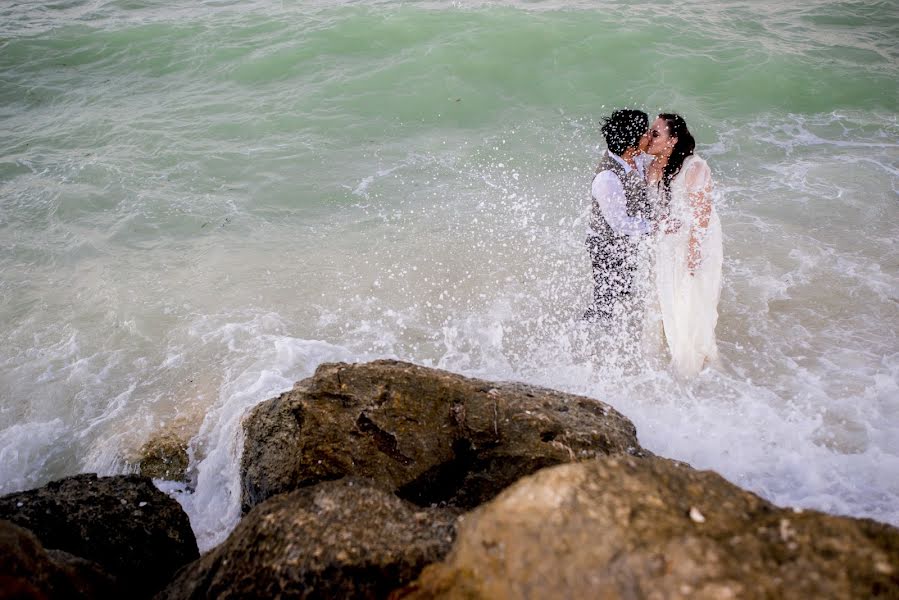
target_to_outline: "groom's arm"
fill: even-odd
[[[649,220],[638,217],[631,217],[627,214],[626,205],[626,198],[623,186],[617,176],[611,171],[602,171],[593,179],[592,190],[593,202],[597,205],[605,221],[616,234],[621,235],[637,236],[652,232],[652,225]]]

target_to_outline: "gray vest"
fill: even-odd
[[[598,174],[603,171],[612,171],[622,183],[626,201],[626,211],[629,217],[639,217],[647,220],[652,219],[652,206],[647,197],[646,184],[644,180],[636,169],[632,169],[627,173],[619,163],[606,152],[601,160],[596,172]],[[590,227],[596,235],[609,238],[627,238],[614,232],[605,220],[599,208],[598,203],[593,201],[590,220]]]

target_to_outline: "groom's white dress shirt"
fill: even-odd
[[[648,219],[628,216],[626,208],[626,197],[622,183],[613,171],[605,170],[597,174],[592,183],[592,197],[599,207],[603,217],[615,234],[622,235],[635,236],[650,233],[652,229],[652,224]],[[626,174],[633,170],[627,162],[615,154],[608,152],[609,156],[619,163],[624,169]],[[642,156],[636,160],[637,170],[641,177],[644,177],[644,166]],[[590,234],[597,234],[591,230]]]

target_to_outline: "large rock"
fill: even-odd
[[[140,597],[150,596],[165,585],[178,569],[199,556],[195,538],[186,515],[177,502],[154,487],[150,479],[133,475],[98,478],[95,474],[83,474],[53,482],[42,488],[0,497],[0,517],[32,531],[45,548],[60,550],[98,563],[134,595]]]
[[[335,482],[327,482],[275,497],[254,508],[241,522],[225,542],[186,569],[158,596],[158,600],[214,598],[383,598],[393,589],[414,579],[424,566],[443,557],[451,546],[455,513],[445,509],[422,509],[360,480],[347,479]]]
[[[21,598],[47,599],[54,600],[113,598],[121,597],[115,581],[95,563],[58,551],[47,551],[33,533],[8,521],[0,520],[0,599]]]
[[[190,440],[196,435],[200,428],[204,414],[188,408],[169,418],[147,438],[141,440],[140,444],[131,445],[126,442],[126,448],[131,447],[124,454],[124,462],[141,475],[151,478],[190,483],[189,464],[190,459],[188,449]],[[191,378],[190,383],[199,378]],[[200,389],[196,393],[203,393]]]
[[[899,530],[876,522],[779,508],[731,484],[713,472],[699,472],[664,459],[622,458],[553,467],[521,481],[487,504],[463,517],[455,546],[445,561],[428,567],[416,582],[392,596],[406,599],[455,598],[499,600],[517,598],[689,599],[822,598],[899,598]]]
[[[276,494],[349,475],[369,477],[422,507],[440,502],[468,509],[484,502],[521,477],[551,465],[611,454],[642,454],[633,424],[611,407],[595,400],[522,384],[490,382],[396,361],[378,361],[366,364],[322,364],[312,378],[299,382],[293,390],[256,406],[245,422],[245,445],[242,460],[243,510]]]
[[[187,439],[172,431],[164,431],[146,442],[129,462],[136,464],[140,474],[146,477],[183,482],[187,482],[187,471],[189,463],[188,446]]]

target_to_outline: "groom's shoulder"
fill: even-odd
[[[624,170],[606,151],[601,158],[596,169],[596,174],[598,175],[602,173],[611,173],[615,178],[620,178],[620,175],[624,174]]]

